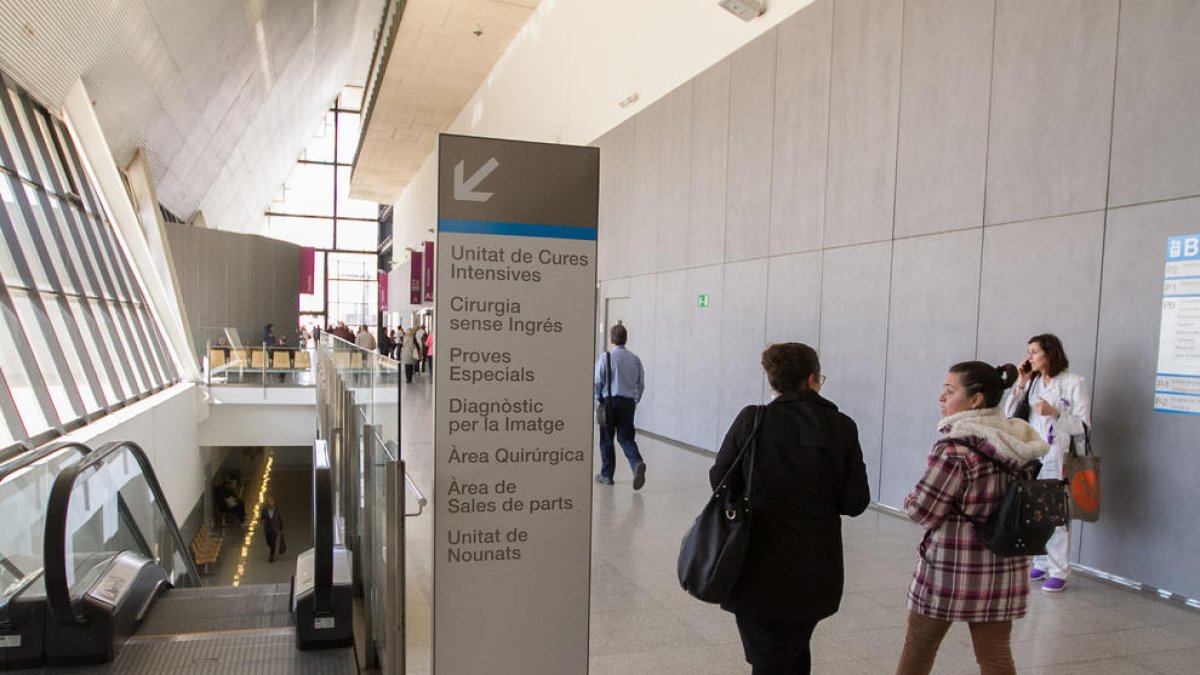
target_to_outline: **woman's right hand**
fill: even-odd
[[[1027,357],[1026,359],[1022,360],[1018,366],[1018,375],[1017,388],[1023,388],[1032,378],[1033,373],[1031,365]]]

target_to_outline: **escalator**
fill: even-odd
[[[327,517],[314,521],[315,549],[301,554],[294,583],[232,587],[205,587],[144,452],[135,443],[113,442],[92,451],[78,444],[63,444],[41,454],[0,466],[0,657],[0,671],[72,665],[70,672],[246,672],[264,669],[277,672],[358,673],[351,633],[349,583],[338,584],[346,575],[349,554],[333,544],[327,457],[323,471],[314,467],[314,515]]]

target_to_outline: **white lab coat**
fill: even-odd
[[[1028,422],[1051,447],[1051,451],[1042,459],[1043,466],[1042,477],[1062,478],[1063,459],[1068,451],[1071,436],[1083,434],[1085,423],[1090,427],[1090,397],[1084,377],[1065,370],[1046,383],[1039,374],[1025,386],[1032,387],[1029,399],[1031,410]],[[1006,415],[1012,416],[1025,395],[1024,388],[1013,387],[1005,402]],[[1038,400],[1043,400],[1061,411],[1057,418],[1040,415],[1035,411]]]
[[[1050,452],[1041,459],[1043,467],[1039,477],[1061,479],[1063,472],[1064,458],[1069,448],[1071,436],[1083,434],[1085,424],[1090,425],[1090,396],[1083,377],[1065,370],[1046,383],[1039,374],[1025,386],[1031,388],[1029,399],[1031,410],[1028,422],[1051,447]],[[1070,535],[1067,527],[1058,527],[1046,545],[1046,555],[1033,557],[1033,566],[1047,572],[1050,576],[1065,580],[1070,577]],[[1025,388],[1014,387],[1005,401],[1005,413],[1011,417],[1026,394]],[[1060,411],[1057,418],[1041,415],[1035,410],[1038,400],[1044,400]]]

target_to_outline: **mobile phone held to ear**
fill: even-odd
[[[1032,368],[1031,363],[1027,360],[1022,361],[1019,367],[1019,371],[1025,374],[1029,374]]]

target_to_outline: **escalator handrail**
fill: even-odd
[[[66,449],[73,448],[80,450],[85,458],[91,452],[91,448],[79,442],[71,441],[58,441],[33,450],[21,453],[0,463],[0,483],[11,475],[43,459]]]
[[[76,479],[86,469],[99,463],[122,449],[128,449],[138,464],[149,488],[167,523],[167,529],[184,561],[190,579],[200,586],[200,574],[184,541],[152,467],[143,449],[136,443],[129,441],[114,441],[103,445],[90,453],[80,462],[64,469],[56,478],[48,500],[45,527],[43,563],[46,595],[51,614],[59,624],[82,623],[85,618],[74,613],[71,602],[67,571],[66,546],[68,510]]]

